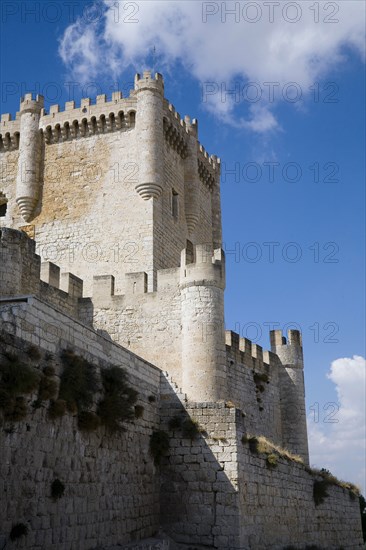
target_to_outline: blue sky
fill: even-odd
[[[127,96],[136,71],[154,67],[165,75],[166,95],[181,114],[198,118],[200,140],[208,151],[222,158],[222,198],[224,241],[227,259],[226,326],[268,348],[268,327],[300,326],[303,334],[311,456],[311,463],[331,468],[337,475],[360,484],[365,492],[364,451],[364,363],[353,356],[365,357],[365,158],[364,2],[296,2],[284,11],[284,2],[270,14],[261,2],[245,12],[245,1],[234,14],[224,13],[221,2],[110,2],[37,2],[7,1],[2,4],[1,62],[2,112],[17,112],[20,95],[28,90],[44,93],[47,105],[122,89]],[[329,403],[337,403],[336,423],[329,423]],[[235,2],[225,2],[226,10],[233,9]],[[315,410],[319,410],[319,422],[314,422]]]

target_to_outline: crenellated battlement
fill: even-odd
[[[223,249],[218,249],[212,250],[212,246],[205,244],[200,244],[193,247],[193,250],[183,249],[181,256],[181,277],[180,282],[181,288],[185,288],[189,286],[194,286],[205,285],[216,286],[221,289],[225,289],[225,255]]]
[[[0,131],[0,150],[7,151],[15,150],[19,148],[20,132],[20,113],[17,113],[16,119],[12,120],[11,114],[1,114]]]
[[[165,138],[171,147],[177,151],[184,160],[187,156],[187,150],[188,146],[187,139],[188,135],[194,135],[197,139],[198,174],[202,182],[211,189],[215,184],[220,174],[220,159],[215,155],[209,155],[205,149],[198,140],[198,123],[196,119],[191,120],[187,114],[183,120],[172,104],[168,100],[164,100],[164,132]]]
[[[52,262],[41,263],[41,257],[35,253],[35,241],[31,239],[23,232],[8,228],[1,228],[0,233],[0,296],[3,300],[10,297],[26,295],[34,295],[60,310],[78,318],[78,301],[83,295],[83,282],[80,278],[69,272],[61,272],[60,268]]]
[[[263,370],[265,366],[270,368],[274,368],[278,366],[278,358],[276,354],[269,350],[265,350],[259,345],[254,343],[247,338],[242,337],[238,334],[230,330],[226,330],[225,333],[226,349],[231,358],[234,358],[236,362],[243,364],[248,367],[254,369]]]

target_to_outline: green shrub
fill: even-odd
[[[362,526],[363,538],[364,542],[366,542],[366,501],[363,495],[359,495],[359,501],[361,517]]]
[[[327,489],[330,483],[326,480],[324,479],[320,481],[314,481],[313,490],[313,498],[316,506],[324,502],[325,498],[329,496],[327,492]]]
[[[169,436],[167,432],[159,430],[161,431],[155,431],[151,434],[150,441],[150,452],[153,457],[155,465],[159,465],[160,464],[162,456],[169,451]]]
[[[254,373],[253,376],[254,383],[259,387],[262,381],[264,383],[269,383],[269,378],[267,374],[265,373]],[[264,391],[264,388],[263,389]]]
[[[105,394],[104,398],[99,403],[97,413],[100,416],[102,424],[105,425],[111,433],[124,430],[122,424],[127,421],[132,420],[135,416],[135,411],[134,406],[136,402],[138,394],[135,390],[128,385],[128,378],[126,372],[121,368],[116,366],[110,368],[102,369],[101,374],[103,387]]]
[[[52,377],[55,375],[55,368],[52,366],[47,366],[43,368],[43,373],[45,376]]]
[[[62,352],[61,357],[64,367],[61,377],[59,393],[59,398],[66,401],[68,409],[73,412],[79,409],[89,408],[93,403],[95,393],[98,388],[98,384],[95,366],[90,363],[84,358],[75,354],[72,350],[66,350]]]
[[[182,434],[183,438],[191,439],[192,440],[196,438],[199,434],[200,432],[200,428],[199,424],[196,420],[189,418],[188,418],[183,421],[182,426]]]
[[[134,409],[135,411],[135,418],[138,419],[143,417],[144,407],[141,405],[135,405]]]
[[[266,457],[266,462],[268,467],[271,468],[276,468],[278,464],[278,457],[276,454],[272,453]]]
[[[59,479],[56,479],[52,482],[51,487],[51,496],[53,500],[57,500],[61,498],[64,494],[65,490],[65,486]]]
[[[28,526],[23,523],[18,523],[14,525],[13,524],[10,534],[10,540],[13,541],[17,540],[23,536],[26,536],[28,533]]]
[[[42,375],[39,385],[38,399],[41,401],[49,400],[55,397],[57,393],[58,386],[57,381],[49,376]]]
[[[175,415],[169,420],[168,424],[169,430],[173,431],[174,430],[179,429],[182,427],[183,419],[181,416],[177,415]]]
[[[78,418],[77,416],[78,424],[78,428],[82,431],[93,431],[97,429],[100,425],[101,421],[98,415],[93,412],[84,410],[78,413]]]
[[[53,420],[63,416],[66,413],[67,407],[66,401],[61,399],[57,399],[57,400],[52,401],[48,410],[48,414],[49,418]]]
[[[5,420],[10,421],[17,422],[26,418],[28,412],[28,408],[27,403],[24,397],[18,395],[13,401],[13,406],[8,409],[4,411],[4,416]]]
[[[12,408],[14,400],[12,396],[8,391],[4,389],[0,389],[0,407],[4,412],[10,408]]]
[[[40,360],[41,358],[41,353],[38,347],[34,345],[30,345],[27,351],[27,354],[30,359],[36,360]]]
[[[9,394],[15,396],[21,394],[28,394],[33,392],[38,387],[39,379],[39,373],[34,368],[21,364],[18,357],[7,363],[2,363],[0,366],[0,388]]]

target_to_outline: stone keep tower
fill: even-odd
[[[300,454],[308,462],[301,335],[291,330],[287,342],[277,330],[271,336],[272,354],[233,333],[225,336],[224,320],[225,258],[221,249],[220,160],[214,155],[209,156],[198,140],[198,123],[187,116],[183,119],[165,98],[163,77],[147,71],[135,77],[135,85],[128,98],[116,91],[108,102],[105,95],[98,95],[94,104],[86,97],[78,108],[73,101],[66,103],[64,111],[54,104],[46,113],[41,96],[24,95],[15,121],[8,114],[1,117],[0,149],[3,175],[0,186],[0,227],[22,230],[35,240],[38,256],[32,261],[29,246],[17,237],[13,243],[7,233],[2,235],[4,259],[0,273],[5,296],[11,294],[11,288],[18,293],[39,293],[44,299],[52,297],[52,292],[37,284],[38,273],[49,286],[69,291],[71,277],[78,289],[70,306],[80,320],[167,372],[191,402],[231,401],[246,413],[248,431],[266,436]],[[6,274],[11,263],[23,253],[22,268],[13,282]],[[260,379],[270,379],[268,389],[258,398],[255,393]]]

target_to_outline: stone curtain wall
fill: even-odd
[[[315,506],[313,495],[314,479],[321,479],[307,472],[303,465],[279,457],[276,467],[270,468],[264,456],[250,452],[248,443],[242,443],[246,421],[240,410],[220,404],[209,403],[192,405],[187,404],[185,413],[180,401],[171,394],[171,398],[163,401],[162,427],[170,433],[170,449],[162,464],[162,483],[161,487],[162,519],[165,531],[187,549],[214,548],[220,550],[282,550],[288,545],[300,550],[311,544],[327,550],[354,549],[363,549],[358,497],[351,498],[349,491],[335,486],[327,487],[328,496],[322,504]],[[200,432],[192,441],[180,428],[169,429],[169,420],[178,416],[197,421]]]
[[[59,351],[69,346],[94,364],[104,366],[114,364],[122,365],[128,371],[130,384],[139,392],[137,404],[143,407],[143,415],[126,424],[126,433],[107,435],[103,426],[91,433],[80,432],[77,427],[77,419],[68,413],[60,419],[50,420],[47,416],[47,407],[33,410],[30,404],[27,418],[15,423],[7,422],[0,427],[0,477],[2,481],[0,513],[0,542],[8,541],[6,548],[26,548],[30,550],[88,550],[99,545],[111,545],[150,537],[159,530],[159,485],[157,471],[149,451],[150,435],[158,425],[158,412],[160,371],[134,355],[63,314],[59,313],[35,298],[31,297],[25,302],[0,304],[0,359],[5,351],[18,354],[22,362],[32,364],[41,370],[44,366],[47,351],[53,355],[52,364],[59,376],[61,369]],[[29,529],[28,535],[13,544],[8,539],[11,528],[15,523],[25,523]],[[55,502],[51,497],[51,484],[57,478],[65,484],[65,495]],[[38,362],[28,358],[29,345],[36,345],[43,356]],[[31,395],[28,401],[33,402],[37,396]]]
[[[248,432],[252,434],[263,435],[278,444],[282,444],[281,414],[281,410],[279,380],[279,369],[281,366],[278,361],[272,360],[270,365],[264,365],[263,362],[257,361],[248,354],[240,361],[230,348],[228,348],[227,359],[228,359],[227,366],[229,393],[230,398],[235,404],[239,408],[245,413],[245,421]],[[268,381],[262,381],[255,376],[263,374],[268,377]]]

